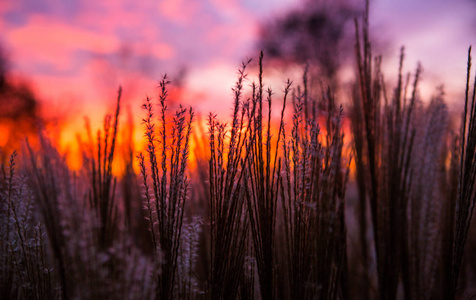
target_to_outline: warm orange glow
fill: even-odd
[[[116,141],[115,153],[112,171],[114,175],[121,177],[124,173],[129,162],[128,153],[132,152],[132,167],[137,174],[139,169],[136,159],[137,153],[145,151],[147,143],[144,133],[145,127],[141,124],[141,120],[144,115],[144,110],[124,112],[124,107],[120,107],[122,111],[119,117],[119,126]],[[86,143],[87,147],[91,147],[84,119],[76,119],[72,122],[68,122],[47,128],[47,131],[60,152],[66,156],[66,161],[71,169],[77,171],[84,167],[82,158],[83,153],[79,143]],[[104,139],[104,118],[99,116],[101,110],[105,107],[100,107],[87,116],[88,123],[91,130],[95,158],[97,159],[97,135],[99,129],[102,139]],[[169,119],[175,111],[175,103],[177,98],[181,97],[181,90],[177,88],[171,87],[168,94],[167,113]],[[190,142],[189,167],[196,165],[195,149],[202,146],[197,145],[195,137],[191,137]],[[156,137],[160,139],[158,130],[161,125],[159,118],[159,105],[154,100],[154,111],[155,115],[154,120],[156,124]],[[170,118],[167,122],[167,134],[170,138],[172,127],[172,121]],[[199,121],[195,119],[193,125],[195,129],[198,125]],[[206,124],[200,124],[201,127],[206,126]]]
[[[66,2],[54,4],[40,2],[34,8],[22,7],[26,2],[0,1],[0,28],[7,59],[11,62],[9,80],[27,81],[40,107],[39,117],[45,121],[46,130],[54,141],[72,169],[77,170],[82,166],[81,151],[77,139],[86,140],[83,116],[89,117],[93,135],[103,127],[103,115],[113,111],[114,93],[117,86],[122,85],[124,90],[123,112],[120,117],[120,127],[114,172],[119,175],[125,168],[123,157],[130,142],[135,152],[142,151],[146,142],[143,135],[141,104],[146,94],[155,98],[157,82],[160,75],[169,72],[171,78],[180,83],[180,88],[170,90],[171,103],[182,103],[193,106],[197,112],[206,115],[211,111],[219,114],[220,120],[229,118],[232,99],[231,89],[236,81],[236,69],[241,61],[258,53],[254,46],[257,42],[260,22],[275,18],[270,12],[282,15],[286,13],[284,9],[296,4],[294,0],[268,0],[260,1],[212,0],[204,2],[191,0],[139,1],[87,1],[72,5]],[[432,14],[443,17],[436,26],[430,14],[418,19],[422,26],[415,26],[410,19],[399,25],[394,22],[382,27],[382,36],[396,36],[399,40],[394,53],[384,53],[383,68],[389,82],[394,82],[398,61],[398,47],[401,43],[407,45],[405,71],[412,71],[420,59],[425,70],[419,91],[426,100],[434,93],[434,87],[447,81],[446,90],[449,102],[462,98],[455,91],[463,91],[464,63],[458,65],[474,35],[465,22],[472,17],[469,4],[449,7],[431,5]],[[0,121],[0,147],[19,147],[20,135],[36,135],[37,128],[32,120],[13,123]],[[385,20],[404,19],[409,10],[402,4],[396,3],[376,3],[373,18],[379,26]],[[291,66],[284,75],[280,70],[265,69],[265,82],[278,94],[287,75],[298,84],[302,76],[302,66]],[[197,159],[206,159],[205,150],[208,145],[206,133],[191,139],[190,166],[195,167]],[[339,76],[345,83],[354,79],[354,64],[345,62]],[[248,67],[249,75],[244,84],[249,94],[249,85],[256,77],[256,60]],[[347,119],[343,119],[345,149],[350,149],[351,137]],[[124,112],[129,108],[134,126],[130,138],[127,133],[128,127]],[[195,119],[195,126],[206,127],[206,122]],[[424,1],[414,5],[416,10],[424,10]],[[321,136],[327,134],[321,120]],[[350,157],[351,150],[345,150],[345,156]],[[348,42],[353,45],[353,37]]]
[[[0,147],[5,147],[8,141],[10,130],[9,126],[8,126],[5,124],[0,124]]]

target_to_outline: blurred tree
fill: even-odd
[[[14,149],[18,149],[20,140],[36,130],[39,117],[39,104],[31,89],[24,83],[16,83],[11,80],[8,73],[8,63],[4,52],[0,47],[0,147],[3,151],[0,151],[0,161],[4,161]]]
[[[282,16],[264,24],[261,29],[261,36],[257,46],[263,50],[268,57],[285,64],[307,63],[317,68],[312,68],[313,75],[318,75],[323,79],[327,79],[332,86],[337,83],[337,72],[343,61],[343,54],[352,54],[353,40],[348,43],[341,43],[348,37],[353,38],[352,34],[348,35],[346,30],[351,23],[358,12],[351,0],[305,0],[300,7],[290,11]]]

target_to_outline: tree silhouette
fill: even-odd
[[[346,26],[353,20],[357,13],[351,2],[346,0],[335,1],[317,0],[307,0],[298,8],[290,11],[283,16],[263,25],[261,29],[261,36],[257,46],[264,51],[268,57],[278,60],[286,64],[293,63],[309,63],[317,67],[317,75],[329,80],[331,84],[336,83],[336,74],[342,62],[342,56],[345,51],[351,51],[353,43],[343,47],[342,42],[346,36]]]

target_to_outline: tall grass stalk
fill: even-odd
[[[259,60],[259,82],[257,87],[253,85],[253,92],[252,99],[253,107],[257,107],[256,114],[251,116],[253,123],[253,133],[249,142],[250,154],[247,161],[246,186],[246,193],[247,205],[254,251],[256,258],[261,294],[262,299],[275,299],[277,271],[276,273],[275,246],[276,214],[278,203],[281,161],[278,157],[278,150],[284,126],[284,112],[286,105],[286,101],[290,88],[290,82],[286,84],[284,99],[279,128],[275,144],[272,144],[271,118],[272,110],[272,92],[269,88],[265,95],[263,80],[263,55],[262,51]],[[267,104],[267,120],[264,122],[265,106],[265,100]]]
[[[1,216],[3,220],[1,230],[1,260],[2,264],[1,283],[1,296],[6,299],[22,298],[35,299],[57,298],[56,282],[46,249],[46,243],[42,226],[35,213],[31,191],[29,190],[27,180],[24,175],[18,175],[16,168],[17,153],[13,151],[8,164],[8,173],[3,172],[1,179],[0,198],[2,207]],[[5,171],[3,164],[1,169]]]
[[[285,242],[284,251],[288,267],[289,285],[289,298],[296,297],[302,299],[334,299],[346,297],[347,287],[342,285],[343,275],[346,271],[346,230],[344,212],[345,208],[344,203],[345,187],[349,168],[344,164],[343,153],[343,133],[341,125],[342,109],[336,109],[333,96],[329,92],[322,94],[324,107],[326,115],[326,133],[322,136],[320,127],[316,120],[305,118],[304,96],[298,95],[294,102],[293,124],[290,138],[283,132],[284,171],[283,176],[280,180]]]
[[[112,167],[116,144],[118,129],[118,119],[120,111],[120,103],[122,92],[121,86],[118,91],[117,104],[113,120],[110,114],[105,117],[103,131],[104,137],[102,137],[102,132],[98,130],[97,135],[96,152],[94,149],[92,141],[90,141],[91,145],[90,162],[91,181],[92,191],[89,196],[90,206],[96,210],[99,217],[100,223],[98,235],[99,246],[103,249],[107,248],[112,244],[113,239],[116,235],[115,230],[117,230],[117,205],[115,201],[116,180],[112,173]]]
[[[208,282],[208,294],[210,299],[224,299],[233,295],[237,295],[244,276],[244,262],[247,251],[248,224],[249,220],[246,214],[245,199],[246,184],[244,167],[251,151],[250,137],[252,133],[252,117],[255,112],[256,104],[242,100],[243,82],[246,77],[246,68],[250,61],[242,64],[236,84],[233,89],[234,99],[233,112],[230,136],[228,138],[226,124],[219,122],[214,115],[210,114],[208,122],[209,130],[210,155],[209,166],[209,179],[210,199],[209,203],[210,217],[210,266]]]
[[[468,51],[467,75],[464,110],[461,123],[461,140],[459,152],[460,161],[459,166],[459,174],[458,195],[456,201],[455,209],[453,243],[451,267],[451,283],[448,296],[454,299],[457,294],[458,281],[462,265],[465,247],[476,201],[475,187],[476,177],[476,113],[475,105],[476,97],[476,78],[473,87],[472,97],[470,94],[471,53],[471,46]]]
[[[461,128],[461,143],[452,149],[450,169],[446,169],[448,112],[441,92],[425,108],[419,99],[418,87],[422,69],[418,66],[411,84],[409,75],[403,80],[403,47],[401,52],[397,86],[389,102],[387,97],[383,76],[380,70],[381,58],[377,58],[373,65],[368,30],[368,2],[364,16],[363,37],[360,41],[358,24],[356,20],[356,50],[359,90],[353,97],[352,121],[356,159],[357,182],[359,188],[361,239],[365,265],[367,269],[369,265],[365,234],[366,220],[365,214],[367,197],[370,203],[371,218],[374,235],[378,283],[378,298],[383,299],[396,299],[399,295],[399,286],[403,286],[403,296],[408,299],[430,299],[441,295],[441,290],[445,290],[445,297],[452,299],[456,298],[459,274],[475,201],[473,190],[476,177],[474,173],[474,123],[474,98],[469,98],[469,85],[471,58],[469,53],[465,105]],[[453,186],[444,191],[437,186],[446,184]],[[435,283],[439,280],[446,288],[441,289]],[[406,92],[410,87],[412,91],[409,97]],[[441,255],[450,259],[438,259]]]
[[[117,225],[116,204],[114,204],[115,190],[112,168],[117,129],[120,91],[113,127],[109,127],[111,118],[106,116],[106,133],[102,142],[100,133],[97,150],[98,156],[93,152],[85,153],[86,168],[80,174],[70,171],[63,156],[59,154],[51,143],[44,135],[40,135],[41,148],[35,151],[29,146],[28,178],[36,204],[48,237],[48,245],[55,262],[55,271],[61,291],[60,297],[64,299],[76,298],[99,299],[119,299],[139,297],[149,297],[151,284],[145,277],[148,273],[150,263],[135,246],[125,230]],[[90,149],[95,149],[90,143]]]
[[[70,174],[65,162],[61,160],[60,156],[46,139],[45,137],[40,137],[42,152],[38,155],[29,147],[30,163],[29,175],[32,189],[43,220],[55,261],[55,264],[61,288],[61,297],[65,299],[72,297],[72,292],[74,283],[69,275],[68,268],[68,235],[65,228],[67,226],[65,221],[69,216],[68,214],[77,206],[72,197],[71,188],[72,184]]]
[[[348,116],[337,102],[336,95],[329,87],[310,85],[308,66],[304,69],[303,86],[295,88],[290,80],[286,81],[277,114],[273,106],[279,100],[264,83],[263,52],[259,57],[256,82],[245,88],[250,60],[242,64],[234,87],[231,123],[223,123],[211,112],[208,117],[208,130],[193,136],[194,110],[177,105],[174,114],[169,111],[169,81],[166,75],[160,80],[157,104],[148,96],[142,107],[146,113],[142,121],[147,148],[137,155],[141,179],[134,172],[131,121],[126,146],[126,169],[121,179],[112,172],[119,149],[121,100],[122,90],[118,90],[116,110],[104,119],[104,126],[94,135],[86,125],[87,142],[78,139],[83,155],[83,168],[73,172],[52,141],[40,132],[37,148],[26,143],[21,156],[15,152],[0,167],[0,299],[369,299],[462,299],[472,291],[471,248],[475,240],[470,234],[476,197],[476,78],[471,85],[471,47],[468,52],[465,102],[459,131],[453,132],[442,87],[427,104],[420,98],[421,65],[411,74],[404,71],[404,49],[401,50],[395,89],[387,90],[382,68],[382,57],[373,57],[369,27],[369,1],[367,1],[362,24],[355,20],[356,81],[351,90],[352,97]],[[355,161],[356,194],[347,193],[351,159]],[[348,154],[344,135],[347,120],[351,124],[352,155]],[[194,166],[188,166],[192,143],[198,143]],[[354,221],[358,229],[346,231]]]
[[[174,115],[170,127],[168,121],[166,100],[168,95],[167,86],[170,82],[165,75],[159,83],[160,90],[159,99],[160,111],[159,116],[160,124],[157,137],[152,100],[148,97],[143,107],[146,112],[146,116],[143,120],[147,142],[147,155],[149,160],[149,173],[145,161],[144,155],[139,155],[139,162],[143,179],[145,206],[155,254],[156,299],[173,299],[175,292],[178,259],[182,240],[182,229],[185,203],[188,197],[188,179],[186,171],[189,152],[189,145],[194,113],[191,109],[179,108]],[[151,186],[148,179],[148,172],[152,180]]]

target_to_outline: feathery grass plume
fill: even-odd
[[[199,292],[199,289],[197,279],[195,275],[195,269],[197,264],[199,240],[200,234],[201,233],[202,219],[200,216],[194,216],[190,222],[184,226],[182,236],[182,242],[180,246],[177,267],[177,276],[176,287],[177,293],[176,298],[181,299],[196,299]]]
[[[1,255],[0,259],[2,268],[1,277],[1,297],[7,299],[21,298],[36,299],[45,299],[58,297],[56,290],[56,282],[45,249],[46,245],[41,223],[38,223],[34,209],[32,196],[27,185],[27,177],[16,175],[16,161],[17,153],[13,152],[10,158],[8,166],[9,171],[5,174],[5,169],[2,164],[3,175],[0,190],[2,227],[1,228]]]
[[[147,142],[147,155],[149,159],[149,172],[153,183],[148,180],[148,174],[144,156],[139,154],[139,162],[143,178],[145,207],[155,253],[155,265],[154,275],[156,279],[156,299],[172,299],[175,294],[179,250],[181,246],[181,240],[184,209],[184,205],[188,195],[189,184],[186,172],[187,162],[189,154],[189,145],[194,113],[191,109],[179,108],[174,115],[170,128],[167,122],[167,111],[166,100],[168,95],[167,86],[170,82],[165,75],[159,83],[160,91],[159,99],[160,107],[160,118],[159,136],[156,136],[156,127],[153,119],[154,115],[152,100],[148,97],[142,107],[146,112],[146,116],[143,120]]]
[[[344,219],[344,200],[348,169],[344,164],[342,153],[343,147],[343,134],[341,125],[342,109],[335,109],[334,98],[329,92],[323,95],[326,106],[326,126],[327,133],[322,137],[319,124],[313,119],[305,120],[303,95],[297,95],[294,103],[293,124],[290,141],[283,130],[283,136],[284,168],[283,175],[280,180],[285,242],[285,251],[289,277],[289,293],[288,298],[311,299],[336,299],[345,296],[345,290],[342,286],[341,277],[346,268],[346,231]]]
[[[442,90],[439,95],[433,98],[426,108],[421,104],[416,105],[414,125],[416,129],[414,147],[409,164],[411,175],[411,179],[408,185],[408,205],[405,214],[408,222],[407,230],[404,234],[405,245],[402,271],[401,275],[406,296],[410,299],[431,299],[435,297],[435,286],[438,264],[438,258],[441,254],[442,229],[440,225],[445,198],[439,189],[440,185],[445,184],[444,177],[444,160],[441,159],[444,154],[444,144],[446,140],[448,113],[446,105],[443,100]]]
[[[246,77],[245,69],[250,61],[242,64],[236,84],[233,89],[234,97],[234,103],[231,130],[229,138],[226,124],[219,122],[213,114],[209,115],[208,125],[209,129],[210,156],[209,167],[209,178],[210,200],[209,204],[210,228],[210,265],[207,294],[210,299],[224,299],[238,294],[239,287],[243,282],[244,263],[247,247],[248,225],[249,221],[246,212],[245,186],[248,178],[245,167],[253,145],[251,138],[253,129],[253,117],[256,111],[256,103],[248,100],[242,102],[243,82]]]
[[[243,267],[244,269],[243,282],[239,288],[240,298],[243,299],[256,299],[256,289],[255,287],[256,283],[255,279],[256,265],[256,259],[252,256],[253,252],[252,243],[252,238],[248,236],[247,240],[249,244],[246,250],[246,254]],[[247,232],[250,234],[250,231]]]
[[[14,275],[15,271],[14,267],[13,250],[12,246],[13,238],[11,231],[11,215],[12,213],[8,203],[11,197],[14,175],[14,164],[12,163],[6,167],[2,162],[1,166],[0,183],[0,215],[1,221],[0,226],[0,261],[1,265],[0,284],[0,295],[2,299],[12,299],[18,297],[16,295],[17,291],[12,287],[14,287],[13,283],[15,282]],[[15,152],[10,156],[13,163],[16,153]]]
[[[255,114],[250,117],[253,122],[253,133],[248,144],[250,151],[247,163],[247,173],[246,198],[254,250],[258,271],[261,295],[262,299],[275,299],[276,281],[275,243],[276,214],[278,202],[281,161],[278,157],[278,150],[284,126],[284,112],[286,105],[286,101],[290,88],[290,81],[286,87],[278,134],[274,146],[272,140],[271,124],[272,102],[272,93],[269,88],[264,96],[263,83],[263,51],[259,59],[259,85],[253,89],[252,104],[257,108]],[[268,102],[267,111],[267,122],[263,121],[266,108],[263,102]]]

